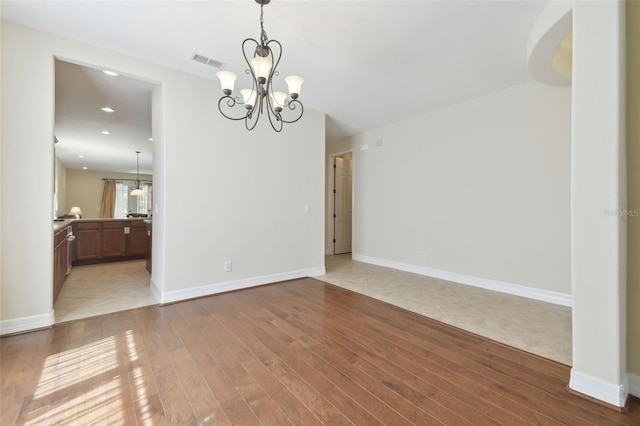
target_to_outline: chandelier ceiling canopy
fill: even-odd
[[[288,87],[288,94],[274,89],[273,84],[274,77],[280,76],[277,69],[282,53],[282,47],[279,41],[274,39],[270,41],[264,29],[264,16],[263,11],[264,5],[270,4],[270,0],[255,0],[260,6],[260,21],[261,33],[259,41],[249,37],[243,41],[242,48],[243,54],[248,67],[244,72],[251,76],[252,88],[244,88],[239,91],[242,98],[234,95],[234,88],[238,75],[225,69],[216,74],[220,80],[223,94],[218,103],[219,110],[224,117],[233,120],[244,120],[247,130],[253,130],[262,115],[267,115],[271,126],[276,132],[281,132],[284,123],[294,123],[302,117],[304,110],[303,105],[298,99],[304,78],[292,74],[284,79]]]

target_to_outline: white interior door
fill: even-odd
[[[350,253],[352,250],[352,159],[350,153],[342,157],[334,157],[334,210],[333,214],[334,224],[334,254]]]

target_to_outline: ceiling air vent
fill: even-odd
[[[215,60],[202,55],[196,54],[195,53],[192,59],[197,62],[214,67],[215,68],[222,68],[224,65],[224,63]]]

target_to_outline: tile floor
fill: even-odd
[[[150,290],[150,275],[146,268],[146,260],[136,260],[132,261],[118,262],[73,267],[62,288],[54,306],[55,318],[56,323],[64,322],[76,319],[90,317],[154,304],[158,304]]]
[[[316,278],[424,315],[492,339],[571,366],[571,308],[481,289],[360,262],[353,261],[350,254],[325,257],[327,274]],[[158,303],[149,290],[150,274],[146,271],[144,260],[74,267],[66,281],[55,305],[56,323],[139,307]]]

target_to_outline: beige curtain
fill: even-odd
[[[100,218],[114,218],[115,209],[116,189],[116,181],[105,181],[104,186],[102,200]]]

